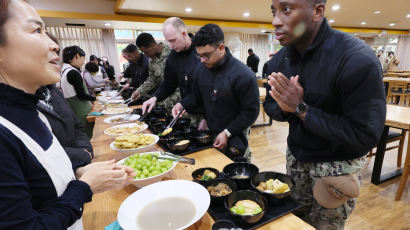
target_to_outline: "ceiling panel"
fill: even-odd
[[[205,1],[193,0],[125,0],[119,11],[121,13],[127,13],[151,15],[174,16],[197,18],[248,21],[267,22],[271,22],[272,18],[270,10],[271,0],[209,0]],[[336,20],[333,26],[395,29],[410,30],[410,19],[405,16],[410,13],[410,0],[327,0],[326,16],[330,19]],[[340,10],[334,11],[330,8],[335,4],[340,4]],[[187,7],[191,8],[193,12],[184,12]],[[243,17],[244,12],[250,13],[250,17]],[[374,14],[373,11],[381,11],[381,14]],[[360,25],[364,20],[367,25]],[[395,26],[390,26],[389,23],[395,23]]]

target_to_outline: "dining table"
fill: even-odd
[[[139,189],[133,185],[129,185],[119,190],[103,192],[103,193],[94,194],[91,202],[85,204],[83,212],[83,224],[85,230],[92,230],[101,229],[117,220],[117,213],[121,205],[126,198]],[[92,120],[94,120],[95,124],[91,141],[94,151],[94,157],[93,162],[97,162],[114,159],[118,161],[135,153],[158,151],[164,151],[157,145],[137,151],[116,151],[110,148],[110,144],[116,137],[104,134],[104,130],[114,125],[103,122],[107,115],[100,116],[92,116]],[[192,180],[192,172],[198,168],[207,167],[212,167],[222,171],[223,167],[232,162],[231,160],[219,151],[213,148],[209,148],[204,150],[185,155],[185,157],[194,158],[196,163],[193,165],[178,163],[176,166],[163,180],[171,180],[175,179],[184,180]],[[256,229],[311,230],[315,229],[310,225],[291,213],[288,213]],[[187,229],[191,230],[199,229],[210,230],[215,220],[207,212],[200,220]],[[96,103],[93,110],[100,112],[102,107]],[[144,130],[143,133],[152,133],[148,130]],[[141,107],[139,106],[133,108]]]
[[[405,130],[410,131],[410,108],[401,106],[393,105],[387,105],[386,117],[385,126],[383,133],[378,144],[372,173],[371,182],[376,185],[378,185],[384,182],[403,175],[403,167],[392,172],[381,175],[383,160],[384,160],[387,138],[390,128],[396,128]],[[405,162],[410,161],[410,137],[408,140],[406,158]],[[407,169],[405,177],[401,178],[404,180],[399,184],[404,186],[406,181],[402,178],[407,178],[408,169]]]

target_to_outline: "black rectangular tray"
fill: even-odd
[[[191,142],[188,148],[184,151],[172,151],[168,149],[168,147],[159,141],[157,144],[163,149],[168,152],[170,152],[174,154],[182,156],[210,148],[214,147],[212,141],[210,144],[206,145],[201,144],[196,142],[196,141],[189,138],[188,138]],[[154,133],[153,130],[149,127],[148,129],[153,133]]]
[[[298,202],[289,197],[279,201],[278,203],[274,204],[268,202],[268,207],[265,211],[265,213],[261,220],[256,223],[248,225],[241,225],[235,222],[226,209],[223,203],[218,205],[213,204],[209,207],[208,212],[212,217],[215,221],[222,220],[228,220],[235,223],[236,227],[239,227],[245,230],[255,229],[256,228],[266,224],[276,219],[302,207],[302,205]]]

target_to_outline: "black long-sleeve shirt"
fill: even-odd
[[[78,71],[74,70],[70,70],[67,74],[67,81],[72,85],[73,85],[75,91],[78,98],[83,99],[81,100],[95,101],[96,99],[95,97],[88,94],[85,91],[83,83],[83,79],[81,75]]]
[[[300,83],[304,90],[304,100],[309,106],[304,122],[292,114],[286,116],[268,93],[264,105],[266,113],[276,121],[289,121],[288,147],[297,160],[304,162],[317,162],[355,159],[364,155],[377,144],[384,127],[386,112],[386,103],[382,80],[382,74],[378,60],[370,48],[362,41],[348,34],[330,28],[325,18],[319,32],[313,43],[302,55],[292,46],[282,48],[273,58],[268,67],[268,72],[281,72],[287,77],[299,75]]]
[[[142,54],[141,55],[141,56],[137,62],[129,61],[129,65],[125,71],[124,72],[124,77],[126,78],[130,78],[131,80],[130,86],[135,88],[135,89],[139,87],[140,85],[144,83],[147,78],[149,74],[148,69],[149,71],[149,59],[146,55]]]
[[[256,73],[258,72],[258,66],[260,61],[259,57],[255,54],[251,54],[253,55],[248,56],[247,61],[247,66],[250,67],[253,72]]]
[[[259,91],[254,73],[241,62],[232,56],[227,47],[226,54],[223,60],[212,69],[208,69],[202,64],[197,67],[194,74],[194,80],[192,93],[188,96],[181,100],[181,103],[188,112],[195,111],[199,106],[204,108],[208,126],[210,130],[218,133],[226,129],[234,136],[238,135],[253,124],[259,114],[260,101],[259,100]]]
[[[194,74],[195,68],[200,64],[200,60],[196,52],[194,44],[192,44],[189,49],[184,51],[178,52],[172,50],[166,61],[165,69],[164,74],[164,80],[160,83],[159,87],[154,94],[158,101],[162,101],[175,92],[175,91],[179,86],[182,99],[191,93]]]

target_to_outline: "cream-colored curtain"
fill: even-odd
[[[374,43],[375,39],[376,38],[370,37],[365,37],[361,39],[370,47],[372,47]]]
[[[402,35],[404,36],[400,36],[398,40],[398,44],[396,50],[396,56],[399,58],[400,62],[399,67],[398,65],[399,70],[410,70],[410,35]]]
[[[102,29],[81,28],[69,27],[47,27],[46,30],[57,38],[60,44],[60,55],[62,55],[62,50],[66,47],[76,45],[83,49],[86,54],[86,62],[88,62],[90,55],[95,55],[99,57],[106,56],[109,60],[110,63],[114,68],[117,75],[119,74],[119,58],[116,49],[116,44],[115,39],[114,30]]]
[[[255,54],[259,57],[260,61],[259,63],[257,76],[261,76],[262,74],[262,69],[265,62],[269,59],[268,54],[269,56],[268,35],[262,35],[250,34],[240,33],[239,36],[241,43],[242,41],[242,46],[241,50],[240,59],[242,62],[247,63],[246,62],[248,55],[248,48],[252,48]]]

